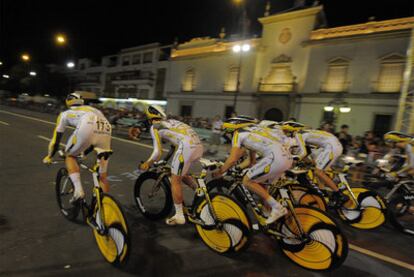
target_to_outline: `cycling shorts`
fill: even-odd
[[[341,156],[343,152],[343,148],[341,144],[337,144],[333,145],[328,145],[325,147],[317,150],[316,152],[312,153],[312,155],[315,161],[315,165],[317,169],[323,170],[327,169],[332,166],[333,163]]]
[[[174,154],[171,166],[171,170],[172,174],[179,176],[186,176],[192,164],[197,161],[202,157],[203,153],[203,148],[202,144],[191,145],[182,142],[178,145],[176,150]]]

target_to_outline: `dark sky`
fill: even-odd
[[[173,43],[175,36],[182,42],[197,36],[217,36],[221,27],[225,26],[229,34],[237,29],[238,12],[231,0],[118,0],[57,0],[53,1],[43,0],[0,0],[0,60],[7,66],[18,62],[19,54],[26,50],[32,55],[33,61],[39,63],[54,62],[65,59],[70,56],[98,58],[103,55],[116,53],[119,49],[152,42]],[[414,0],[322,0],[329,26],[337,26],[365,22],[371,16],[375,16],[377,20],[412,16],[414,9]],[[260,34],[260,25],[255,18],[263,15],[266,0],[247,0],[248,15],[251,21],[250,33]],[[67,34],[70,47],[63,49],[56,47],[53,42],[53,35],[59,31]],[[294,0],[271,0],[272,12],[280,11],[292,7]]]

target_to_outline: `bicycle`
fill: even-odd
[[[293,169],[291,172],[296,175],[296,178],[299,184],[293,187],[293,191],[308,191],[314,194],[319,194],[321,201],[317,201],[317,208],[325,211],[329,208],[333,208],[341,219],[349,225],[358,229],[374,229],[380,227],[385,223],[387,211],[387,206],[380,195],[373,191],[363,187],[351,187],[346,177],[352,165],[359,164],[360,161],[348,158],[343,160],[345,164],[343,168],[339,170],[330,169],[327,173],[336,183],[340,191],[348,196],[349,200],[341,205],[330,205],[329,202],[331,198],[331,191],[325,187],[320,188],[318,179],[313,172],[313,166],[309,166],[303,171],[296,172]]]
[[[201,158],[202,172],[195,177],[197,187],[195,191],[194,197],[191,205],[184,205],[184,213],[190,223],[193,223],[198,234],[202,241],[213,251],[222,254],[229,254],[242,251],[247,247],[250,240],[250,221],[243,207],[234,199],[227,195],[220,193],[209,193],[206,188],[205,181],[208,172],[217,168],[216,164]],[[135,182],[134,193],[135,202],[142,215],[151,220],[155,220],[165,218],[170,214],[173,204],[170,183],[171,168],[168,166],[166,161],[155,162],[149,170],[141,174]]]
[[[107,262],[117,267],[125,265],[130,251],[130,247],[129,230],[126,218],[119,203],[110,195],[103,192],[99,184],[99,168],[97,163],[92,167],[88,166],[78,157],[78,163],[82,169],[89,171],[92,175],[93,180],[92,197],[88,204],[85,198],[72,204],[70,200],[74,191],[74,186],[68,175],[68,170],[64,167],[60,168],[56,176],[55,189],[58,206],[63,216],[70,221],[75,221],[81,211],[83,221],[92,229],[96,242],[101,253]],[[108,158],[110,153],[101,153]],[[59,155],[63,158],[64,154],[60,151]]]
[[[207,185],[209,191],[217,190],[232,195],[242,203],[250,208],[257,222],[250,227],[257,231],[261,231],[278,241],[285,256],[298,265],[307,269],[314,270],[331,270],[337,268],[343,263],[347,256],[348,250],[348,244],[346,239],[339,227],[329,215],[313,207],[295,204],[291,183],[286,179],[282,179],[275,183],[269,185],[269,193],[279,201],[288,209],[288,214],[269,225],[266,224],[266,214],[264,206],[258,203],[250,192],[242,183],[243,172],[234,168],[228,171],[227,175],[222,178],[211,181]]]

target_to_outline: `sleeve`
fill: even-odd
[[[235,131],[232,139],[232,147],[241,148],[242,140],[243,133],[241,136],[239,132],[240,131]]]
[[[407,157],[407,163],[410,169],[414,169],[414,146],[410,144],[407,144],[405,148],[406,153]]]
[[[297,156],[298,156],[300,160],[304,158],[307,154],[306,145],[302,134],[300,133],[296,133],[295,136],[296,143],[298,148],[298,151]]]
[[[57,119],[56,126],[53,133],[53,136],[49,144],[48,151],[48,156],[52,158],[58,149],[61,138],[63,133],[64,133],[66,126],[66,120],[65,113],[63,112],[61,113],[60,113]]]
[[[149,161],[155,161],[159,160],[162,154],[162,148],[161,139],[159,133],[159,131],[153,126],[151,126],[150,132],[153,142],[153,151],[151,155],[148,160]]]

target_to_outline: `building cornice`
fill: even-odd
[[[295,11],[284,13],[280,13],[264,17],[258,19],[260,23],[265,24],[273,23],[288,20],[290,20],[302,17],[309,16],[317,14],[322,11],[323,7],[324,6],[317,6],[311,8]]]
[[[312,41],[322,40],[334,38],[365,35],[376,33],[395,31],[410,29],[414,28],[414,17],[409,17],[405,18],[394,19],[381,21],[373,21],[361,24],[350,25],[333,28],[328,28],[318,29],[311,32],[310,39]]]

